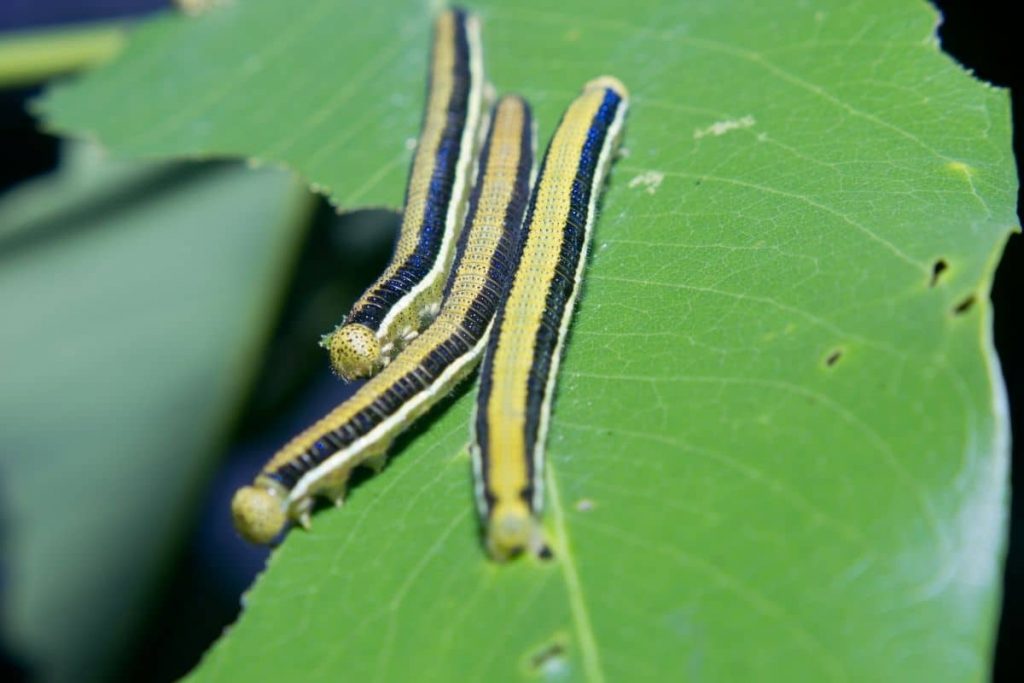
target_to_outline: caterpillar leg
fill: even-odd
[[[347,493],[347,480],[327,487],[320,491],[320,495],[328,499],[336,507],[343,507]]]
[[[392,442],[388,441],[368,451],[367,458],[363,459],[363,464],[371,468],[375,474],[379,474],[387,464],[388,458],[388,451]]]
[[[341,507],[344,503],[347,494],[348,484],[352,467],[346,467],[334,471],[327,474],[317,487],[316,494],[327,498],[337,507]]]
[[[293,517],[307,532],[311,529],[311,513],[313,505],[312,497],[308,496],[294,504]]]
[[[437,301],[425,306],[420,313],[421,327],[424,328],[427,326],[436,318],[440,311],[441,305],[440,301]]]

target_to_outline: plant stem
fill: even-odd
[[[123,23],[108,22],[73,28],[52,28],[8,34],[0,37],[0,88],[29,85],[39,83],[55,76],[94,66],[114,56],[120,49],[124,41]]]

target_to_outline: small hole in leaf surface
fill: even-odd
[[[540,674],[554,675],[563,674],[567,665],[566,658],[566,648],[560,637],[537,650],[529,659],[529,666],[532,672]]]
[[[934,262],[932,269],[932,273],[930,282],[930,286],[933,287],[937,285],[940,278],[944,272],[948,270],[949,266],[946,260],[941,257]]]
[[[956,315],[962,315],[966,313],[971,309],[975,302],[975,298],[974,293],[966,297],[962,300],[954,307],[953,312]]]

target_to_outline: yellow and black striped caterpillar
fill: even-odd
[[[602,77],[589,82],[564,115],[548,147],[523,226],[522,245],[487,347],[482,367],[471,451],[474,465],[476,496],[485,529],[488,549],[495,559],[502,560],[528,548],[538,553],[545,547],[538,520],[543,500],[544,450],[556,375],[573,307],[578,294],[599,196],[622,129],[628,105],[628,92],[616,78]]]
[[[472,175],[481,113],[484,80],[478,19],[458,8],[442,12],[436,22],[426,109],[406,192],[402,224],[396,249],[388,268],[355,303],[341,326],[323,338],[321,345],[328,349],[335,372],[345,380],[371,376],[390,361],[398,351],[431,322],[436,315],[462,223]]]
[[[236,529],[247,539],[261,544],[271,541],[291,519],[307,525],[314,495],[323,495],[340,503],[345,495],[348,478],[355,467],[363,463],[379,468],[385,461],[386,451],[395,436],[438,401],[475,367],[483,348],[513,262],[528,197],[533,163],[533,128],[529,106],[518,96],[503,97],[495,106],[479,163],[479,172],[453,266],[445,287],[443,302],[435,322],[344,403],[285,445],[265,466],[252,485],[239,489],[231,504]]]

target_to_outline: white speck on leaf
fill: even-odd
[[[755,118],[749,114],[738,119],[728,119],[716,122],[705,128],[701,129],[695,129],[693,136],[694,140],[709,136],[717,137],[734,130],[749,128],[756,124]]]
[[[636,176],[629,181],[628,186],[630,189],[643,188],[647,194],[654,195],[660,185],[664,181],[665,174],[659,171],[652,170]]]

